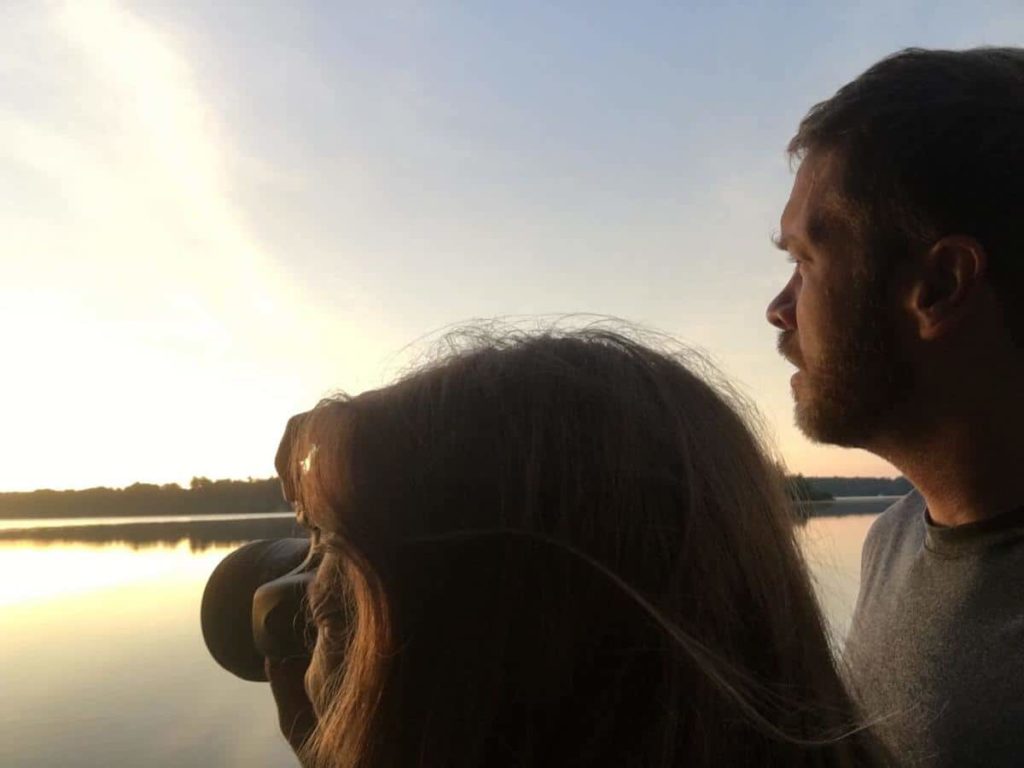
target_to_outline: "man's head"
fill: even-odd
[[[869,447],[898,426],[937,373],[967,361],[953,359],[981,348],[1017,355],[1024,339],[1024,49],[989,48],[955,52],[909,49],[883,60],[808,112],[788,148],[800,166],[789,203],[782,217],[779,244],[797,263],[791,280],[768,308],[768,320],[781,330],[779,350],[800,369],[792,381],[799,425],[810,437],[825,442]]]

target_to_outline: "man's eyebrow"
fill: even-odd
[[[835,236],[837,227],[835,217],[827,213],[819,212],[810,215],[805,225],[806,233],[806,241],[801,237],[790,234],[773,233],[769,236],[773,245],[780,250],[789,251],[795,248],[802,248],[808,245],[823,245],[828,243],[831,238]]]

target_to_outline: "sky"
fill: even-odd
[[[792,269],[770,243],[794,175],[783,149],[804,112],[882,56],[908,46],[953,47],[1024,42],[1024,11],[1017,2],[879,2],[383,3],[125,2],[76,0],[66,3],[5,1],[0,11],[0,343],[0,491],[271,476],[274,450],[288,416],[339,390],[355,393],[385,384],[427,348],[440,330],[472,319],[584,313],[614,316],[662,331],[705,351],[762,413],[791,471],[812,475],[894,475],[894,468],[867,453],[811,444],[793,425],[788,364],[775,353],[775,331],[764,320],[764,309]]]

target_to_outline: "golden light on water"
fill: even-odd
[[[85,768],[143,764],[171,768],[183,765],[213,765],[231,768],[292,765],[290,750],[277,731],[274,704],[268,688],[236,679],[218,667],[204,646],[199,623],[200,601],[207,574],[233,546],[224,545],[193,553],[185,542],[176,545],[58,544],[0,542],[0,627],[3,695],[0,699],[0,765],[39,768],[73,765]]]
[[[155,589],[154,597],[165,584],[204,579],[226,553],[222,547],[201,553],[192,552],[186,540],[174,545],[147,546],[144,553],[125,544],[41,544],[30,542],[15,542],[0,545],[0,607],[10,619],[9,609],[19,606],[34,611],[47,610],[48,601],[70,599],[87,594],[106,592],[112,608],[122,597],[126,588],[135,585],[152,585]]]

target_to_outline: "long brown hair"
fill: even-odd
[[[291,480],[307,519],[320,528],[326,553],[309,600],[319,633],[307,683],[320,722],[302,752],[305,764],[322,768],[398,766],[878,766],[878,753],[840,680],[795,537],[778,469],[741,413],[746,407],[726,388],[707,384],[708,368],[696,357],[665,353],[601,328],[581,331],[469,336],[470,341],[387,388],[323,402],[305,418],[294,444]]]

